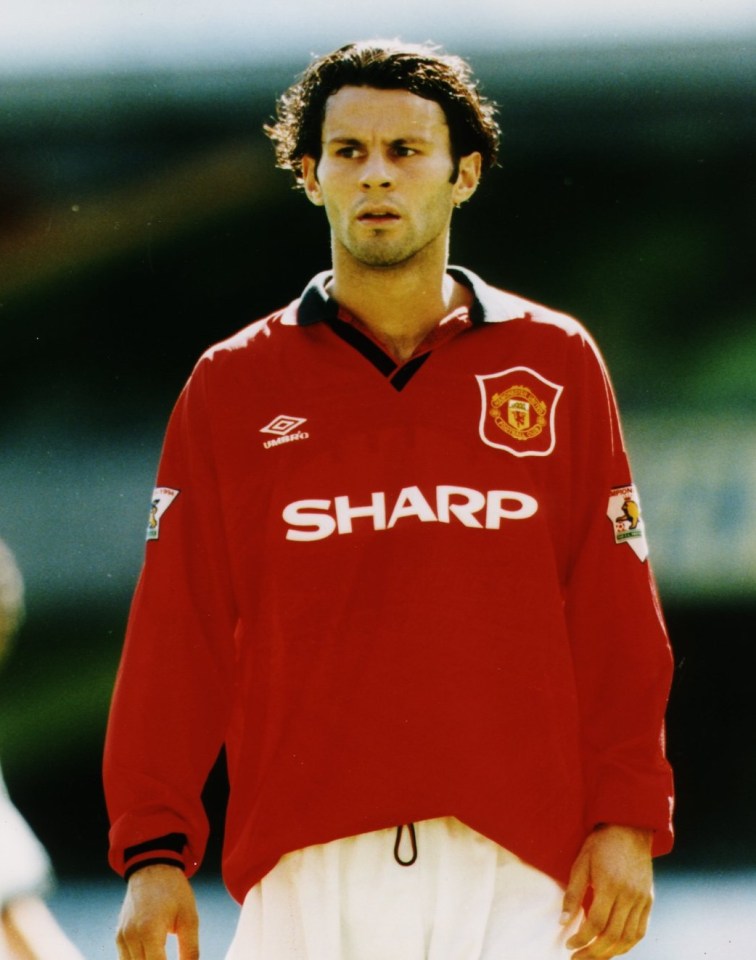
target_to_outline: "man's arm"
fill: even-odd
[[[188,880],[180,868],[161,864],[142,868],[130,877],[120,917],[116,940],[119,960],[166,960],[165,944],[168,934],[175,934],[178,940],[179,960],[199,960],[198,919],[194,895]]]
[[[642,939],[646,932],[653,899],[652,831],[616,825],[601,825],[588,836],[574,864],[564,898],[562,922],[567,927],[576,919],[589,889],[592,897],[588,911],[577,931],[567,942],[566,947],[573,951],[573,960],[605,960],[626,953]]]
[[[130,613],[125,644],[112,701],[104,752],[103,775],[110,824],[110,864],[122,877],[148,857],[182,864],[187,877],[192,877],[203,857],[209,827],[202,801],[202,789],[222,747],[229,722],[235,684],[237,608],[225,534],[226,528],[213,458],[214,443],[207,403],[207,361],[192,377],[171,415],[157,478],[158,496],[165,497],[158,530],[150,530],[144,563]]]

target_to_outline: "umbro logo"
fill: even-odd
[[[277,436],[285,436],[306,422],[306,418],[300,418],[282,415],[276,417],[266,426],[261,428],[260,432],[273,434]]]
[[[310,433],[297,429],[307,422],[305,418],[301,418],[284,415],[278,415],[269,424],[260,429],[260,433],[272,434],[275,438],[264,442],[263,447],[268,448],[290,442],[308,439]]]

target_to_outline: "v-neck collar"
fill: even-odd
[[[314,276],[305,289],[300,299],[296,304],[296,321],[298,325],[307,326],[337,317],[341,308],[338,303],[327,291],[327,286],[333,278],[333,271],[324,271]],[[492,320],[493,305],[490,293],[497,293],[472,271],[456,266],[449,266],[447,273],[470,290],[473,295],[473,301],[469,309],[470,318],[474,326]]]
[[[487,286],[474,274],[461,268],[451,267],[447,272],[471,291],[473,295],[473,303],[463,311],[457,308],[432,329],[408,360],[399,362],[353,317],[328,293],[327,286],[333,275],[329,270],[318,274],[310,281],[296,307],[296,321],[298,325],[308,326],[321,322],[327,324],[335,334],[363,355],[391,384],[397,391],[401,391],[429,358],[436,347],[468,329],[486,321],[486,308],[477,293]],[[450,324],[445,332],[444,323]]]

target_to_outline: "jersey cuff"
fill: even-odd
[[[170,865],[184,871],[184,864],[180,860],[167,857],[149,857],[134,863],[127,867],[124,873],[124,880],[128,881],[130,877],[143,868],[154,865]]]
[[[187,844],[187,836],[182,833],[169,834],[126,848],[124,852],[124,876],[126,880],[138,870],[149,865],[162,864],[177,866],[184,871],[185,867],[183,852]]]

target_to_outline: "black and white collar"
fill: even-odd
[[[337,319],[339,311],[339,303],[327,292],[327,286],[333,276],[332,271],[323,271],[315,276],[306,287],[297,306],[297,323],[301,326],[309,326],[315,323]],[[472,291],[473,299],[469,312],[471,322],[475,326],[493,319],[490,293],[495,291],[473,272],[463,268],[454,266],[448,268],[448,273],[456,280]]]

